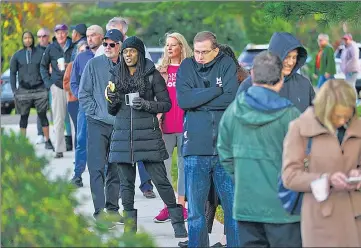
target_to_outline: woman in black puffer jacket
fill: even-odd
[[[113,76],[111,80],[115,85],[114,92],[107,86],[106,93],[109,100],[108,107],[108,112],[112,115],[116,116],[111,139],[109,158],[109,163],[117,163],[119,170],[119,174],[121,186],[122,203],[124,210],[125,222],[125,231],[137,232],[137,211],[134,207],[134,188],[136,173],[136,168],[135,163],[142,160],[162,199],[168,207],[172,225],[173,226],[176,238],[183,238],[187,237],[187,232],[185,228],[182,207],[181,205],[177,205],[174,191],[167,177],[164,162],[169,156],[166,150],[157,118],[157,113],[164,113],[170,110],[171,103],[165,82],[163,78],[150,60],[145,59],[144,43],[138,38],[134,36],[126,39],[122,45],[121,53],[122,57],[121,62],[112,70]],[[125,100],[126,94],[139,93],[139,97],[134,98],[130,104]]]

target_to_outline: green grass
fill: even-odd
[[[175,148],[172,157],[172,165],[171,169],[172,179],[173,180],[172,185],[174,189],[177,189],[178,167],[177,169],[177,151]],[[221,206],[220,205],[217,209],[216,215],[215,217],[219,222],[223,224],[224,222],[224,216],[223,211]]]

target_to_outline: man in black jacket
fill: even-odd
[[[234,100],[238,85],[237,78],[237,69],[235,63],[230,57],[219,51],[216,37],[212,32],[204,31],[197,34],[194,39],[194,57],[184,59],[177,73],[177,82],[176,87],[178,104],[185,112],[184,118],[182,154],[184,158],[186,185],[186,195],[188,199],[189,218],[188,216],[189,247],[209,247],[209,242],[205,214],[205,206],[212,179],[218,195],[221,201],[224,212],[227,243],[227,247],[239,247],[240,242],[237,224],[232,217],[234,186],[231,178],[220,164],[216,143],[217,145],[218,126],[221,118],[228,105]]]
[[[41,62],[40,71],[43,80],[46,86],[51,89],[52,99],[52,109],[54,121],[54,126],[56,138],[55,145],[55,151],[56,153],[55,158],[62,158],[66,149],[64,133],[64,123],[67,111],[66,105],[67,103],[66,94],[63,88],[63,78],[66,66],[71,60],[71,56],[73,49],[73,45],[70,37],[68,37],[68,27],[64,24],[59,24],[54,27],[55,36],[52,43],[46,48]]]
[[[49,123],[46,115],[48,107],[48,90],[45,86],[40,74],[40,63],[42,58],[43,50],[34,47],[34,37],[32,33],[28,31],[25,31],[22,36],[24,48],[16,52],[11,59],[10,68],[10,80],[13,93],[14,91],[17,112],[20,114],[20,129],[23,134],[26,135],[26,131],[30,109],[34,105],[37,111],[41,124],[45,138],[45,149],[54,149],[49,137]],[[17,75],[19,84],[17,88],[16,81]]]
[[[156,114],[167,112],[171,109],[171,103],[165,82],[163,78],[155,68],[154,63],[145,58],[145,54],[144,43],[138,38],[134,36],[126,39],[123,43],[121,52],[122,58],[120,62],[113,70],[113,79],[115,89],[113,90],[107,87],[106,93],[109,98],[108,111],[111,115],[116,116],[111,141],[109,156],[109,162],[118,165],[121,188],[122,202],[126,218],[131,219],[135,225],[131,227],[127,227],[128,221],[125,221],[125,231],[129,230],[135,232],[137,229],[137,211],[134,207],[134,188],[136,173],[136,168],[135,163],[139,161],[143,161],[145,167],[155,184],[162,199],[168,207],[171,221],[176,238],[182,238],[187,237],[187,233],[184,222],[183,209],[181,205],[177,204],[173,188],[167,177],[164,162],[169,156],[166,150]],[[137,97],[132,98],[131,93],[137,93]]]

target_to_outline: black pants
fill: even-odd
[[[241,240],[241,247],[302,247],[301,233],[300,228],[300,223],[278,224],[273,224],[253,222],[249,222],[239,221],[238,223]]]
[[[174,208],[177,206],[174,191],[172,186],[167,177],[164,162],[143,162],[147,172],[148,172],[154,184],[157,189],[160,196],[164,203],[170,208]],[[135,182],[136,176],[136,166],[131,164],[123,163],[117,163],[118,167],[120,182],[122,200],[122,204],[125,211],[130,211],[134,209]]]
[[[87,123],[88,127],[87,134],[87,151],[88,157],[87,161],[90,178],[90,184],[94,207],[95,211],[94,216],[100,213],[105,207],[109,213],[109,211],[119,211],[118,197],[120,184],[117,165],[108,164],[107,174],[105,176],[105,166],[107,163],[107,157],[109,149],[112,130],[112,125],[87,117]],[[105,187],[105,193],[104,190],[104,185]]]

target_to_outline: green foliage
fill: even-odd
[[[264,4],[265,9],[265,13],[267,13],[268,17],[273,18],[280,17],[288,21],[294,21],[298,20],[303,19],[308,16],[316,15],[318,23],[324,25],[328,25],[333,23],[348,22],[355,25],[359,25],[360,23],[361,5],[359,1],[330,1],[324,2],[320,1],[316,2],[306,1],[286,1],[282,2],[268,2]]]
[[[148,235],[141,233],[134,236],[128,234],[123,236],[121,234],[108,231],[104,226],[98,225],[91,227],[90,220],[80,214],[75,214],[74,210],[79,204],[73,194],[74,190],[65,178],[58,178],[50,182],[43,173],[47,162],[45,158],[36,156],[34,148],[24,136],[18,135],[13,132],[9,134],[2,131],[1,141],[2,151],[1,155],[2,173],[1,182],[2,188],[1,201],[2,205],[1,212],[1,245],[10,247],[126,247],[154,247],[154,243]]]

